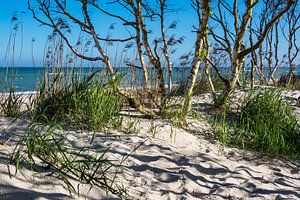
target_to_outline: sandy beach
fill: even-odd
[[[300,199],[300,161],[285,161],[279,158],[273,158],[257,153],[225,147],[218,142],[211,139],[212,129],[203,116],[200,120],[191,119],[185,128],[174,128],[168,120],[156,119],[151,120],[145,119],[134,119],[134,128],[126,134],[116,131],[112,131],[108,133],[97,133],[93,144],[88,144],[94,134],[90,132],[68,132],[68,140],[72,146],[78,148],[89,145],[95,154],[109,147],[107,156],[111,159],[119,160],[129,155],[123,164],[117,179],[117,183],[124,186],[129,194],[128,199],[243,199]],[[9,163],[9,158],[18,140],[28,130],[28,121],[20,119],[2,118],[0,122],[0,199],[119,199],[94,186],[90,191],[90,186],[80,184],[76,181],[72,181],[74,188],[80,187],[80,194],[70,193],[64,183],[51,174],[51,169],[47,169],[41,162],[37,164],[38,173],[31,171],[29,166],[23,165],[22,170],[15,175],[15,166]],[[210,94],[205,94],[194,98],[194,104],[204,111],[210,100]],[[289,91],[284,94],[291,99],[297,98],[300,94],[296,91]],[[300,118],[300,109],[293,107]],[[138,145],[141,145],[137,150],[131,153]]]
[[[300,200],[300,55],[300,0],[275,1],[183,0],[178,1],[166,0],[10,0],[2,3],[0,14],[0,47],[0,87],[2,91],[0,97],[0,200],[170,200]]]

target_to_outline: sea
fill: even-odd
[[[13,86],[14,90],[18,92],[22,92],[35,91],[40,87],[44,77],[43,75],[47,68],[41,67],[0,67],[0,77],[1,75],[0,87],[1,91]],[[142,74],[141,69],[129,67],[121,67],[116,70],[117,74],[121,76],[122,80],[120,84],[124,87],[138,86],[142,84]],[[80,68],[62,68],[61,70],[63,75],[66,79],[75,74],[76,74],[78,78],[82,78],[95,71],[97,71],[103,76],[98,76],[99,78],[104,77],[107,72],[104,68],[100,67],[98,68],[82,67]],[[174,67],[172,75],[173,80],[173,84],[177,84],[184,83],[187,79],[190,72],[190,68],[186,67]],[[279,78],[281,74],[287,74],[289,68],[283,67],[279,67],[274,75],[275,79]],[[149,73],[149,78],[153,85],[155,82],[155,73],[156,73],[154,68],[150,68]],[[53,76],[60,69],[55,69],[51,68],[53,69],[48,69],[49,77]],[[230,73],[230,68],[220,68],[221,73],[225,74],[225,75]],[[203,70],[204,69],[200,68],[198,77],[200,78],[204,76]],[[164,74],[167,85],[168,76],[167,69],[164,69]],[[300,65],[295,70],[295,74],[300,74]],[[250,70],[246,68],[246,76],[250,77]],[[268,74],[268,69],[265,69],[263,73]]]

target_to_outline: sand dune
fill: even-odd
[[[141,119],[136,125],[137,133],[130,135],[114,132],[108,135],[98,134],[91,146],[94,152],[107,147],[111,147],[108,153],[109,158],[120,159],[129,154],[137,145],[144,143],[123,163],[122,172],[118,177],[118,182],[126,187],[131,199],[262,199],[300,199],[300,163],[283,161],[258,154],[232,148],[225,148],[217,142],[205,139],[211,133],[209,125],[204,120],[196,121],[191,120],[189,126],[184,129],[172,128],[169,122],[161,120],[154,120],[150,124],[149,120]],[[80,197],[75,194],[70,195],[68,189],[64,186],[63,182],[52,176],[48,176],[51,170],[40,167],[40,173],[36,174],[24,166],[22,170],[23,174],[14,175],[14,166],[9,163],[9,156],[13,149],[16,141],[27,130],[27,122],[23,120],[15,120],[3,117],[0,121],[0,199],[118,199],[111,195],[106,195],[105,191],[95,187],[89,192],[89,186],[80,186],[81,190]],[[68,139],[73,146],[78,148],[89,143],[93,133],[80,133],[70,132]],[[150,132],[151,127],[155,126],[156,132],[153,138]],[[208,96],[199,97],[199,102],[204,103],[201,99]],[[73,182],[75,186],[79,183]]]

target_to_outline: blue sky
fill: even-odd
[[[9,38],[11,26],[11,18],[15,12],[18,12],[18,16],[23,25],[23,48],[21,62],[16,61],[16,65],[25,66],[32,66],[31,51],[32,38],[35,38],[34,47],[34,55],[35,61],[40,67],[42,64],[43,53],[47,37],[51,32],[49,28],[42,26],[32,18],[31,14],[27,8],[27,0],[1,0],[2,6],[0,6],[0,65],[3,65],[5,58],[5,53]],[[183,36],[187,37],[185,43],[179,47],[176,55],[177,57],[185,53],[188,53],[193,47],[196,35],[191,31],[193,30],[192,26],[197,24],[197,19],[195,11],[191,7],[190,0],[168,0],[172,3],[173,7],[180,8],[180,12],[176,13],[167,14],[166,19],[166,26],[168,26],[172,21],[177,20],[179,21],[177,29],[167,33],[168,37],[173,33],[175,33],[177,37]],[[112,38],[124,37],[126,32],[122,28],[119,21],[115,21],[111,18],[103,14],[93,13],[93,20],[98,33],[104,37],[106,36],[109,27],[112,23],[117,22],[116,29],[112,31]],[[19,54],[20,50],[20,30],[16,43],[16,54]],[[155,32],[159,32],[159,28],[158,24],[153,23],[148,26]],[[74,43],[78,36],[78,32],[74,31],[70,37]],[[118,14],[122,14],[118,8],[110,7],[111,11]],[[111,52],[116,51],[117,45],[115,45],[108,51]],[[75,15],[81,15],[80,9],[75,9]],[[75,3],[75,0],[73,0],[69,1]],[[244,7],[240,7],[240,12]],[[114,56],[113,52],[110,56]],[[233,0],[229,0],[228,3],[229,3]],[[69,4],[70,9],[72,8]]]
[[[25,65],[26,66],[31,65],[31,44],[32,38],[36,38],[36,42],[35,46],[41,47],[45,42],[47,36],[50,30],[46,28],[41,28],[39,24],[34,20],[32,18],[30,14],[27,9],[27,5],[26,0],[2,0],[1,3],[8,2],[0,7],[0,44],[1,47],[0,52],[0,63],[4,63],[5,52],[8,44],[11,26],[11,19],[15,12],[19,13],[18,14],[18,18],[23,22],[23,52],[22,61],[21,65]],[[20,41],[20,30],[19,32],[19,36],[16,42],[16,53],[19,55],[21,42]],[[40,60],[42,53],[41,55],[41,51],[36,50],[36,55]],[[26,13],[22,13],[23,10]]]
[[[18,18],[21,19],[23,26],[23,48],[22,57],[20,65],[23,66],[32,66],[31,49],[32,38],[36,39],[35,40],[34,45],[34,57],[37,65],[41,65],[42,61],[43,54],[43,50],[47,37],[51,31],[48,27],[42,26],[32,18],[31,14],[27,8],[27,0],[1,0],[1,3],[8,2],[0,7],[0,28],[0,62],[2,66],[5,59],[5,53],[7,46],[9,38],[11,26],[11,19],[15,12],[19,13],[18,14]],[[177,53],[184,53],[183,48],[188,50],[192,48],[195,35],[195,33],[192,33],[192,25],[197,23],[196,20],[194,11],[190,7],[189,1],[173,0],[172,4],[181,9],[180,14],[174,13],[171,15],[167,15],[167,21],[166,25],[172,21],[177,20],[179,21],[178,25],[178,29],[175,31],[177,36],[186,36],[187,38],[186,42],[179,48],[182,50]],[[112,19],[104,15],[100,16],[94,15],[94,20],[97,28],[97,24],[102,29],[98,32],[107,33],[109,26],[113,23]],[[16,54],[19,54],[21,42],[20,41],[21,35],[19,30],[16,45]],[[79,33],[73,32],[71,37],[77,38],[78,34]],[[118,33],[113,32],[111,37],[118,37]],[[118,13],[119,11],[117,9],[112,12]],[[157,27],[154,25],[153,28],[155,32]]]

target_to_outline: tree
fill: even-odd
[[[165,30],[165,22],[164,24],[165,18],[165,11],[167,8],[166,4],[166,0],[159,0],[160,2],[160,14],[159,12],[160,21],[161,33],[163,45],[163,53],[166,60],[168,72],[168,88],[170,93],[172,89],[172,81],[173,83],[172,75],[173,67],[169,52],[168,47],[168,45]]]
[[[287,56],[289,69],[287,85],[291,83],[295,68],[296,65],[295,62],[300,52],[300,47],[298,43],[297,42],[298,35],[300,28],[300,17],[299,6],[295,3],[291,8],[287,13],[287,14],[284,18],[284,22],[285,22],[284,26],[282,28],[282,32],[284,37],[288,43],[288,49]],[[284,29],[286,28],[287,30]]]
[[[166,0],[159,0],[158,4],[160,10],[156,11],[147,1],[137,0],[117,0],[112,3],[120,5],[126,10],[130,12],[128,13],[135,19],[135,23],[131,23],[135,29],[137,37],[136,38],[137,46],[142,68],[144,73],[145,80],[148,79],[148,75],[147,68],[144,61],[144,55],[145,53],[151,65],[155,67],[158,84],[160,100],[158,107],[161,111],[164,106],[166,100],[165,79],[163,69],[162,59],[159,52],[159,43],[163,43],[162,51],[165,58],[167,62],[168,67],[169,79],[168,86],[170,91],[172,87],[172,64],[168,48],[169,44],[165,32],[165,14],[166,10],[174,12],[167,7]],[[153,40],[154,46],[150,45],[149,35],[151,32],[148,28],[146,23],[146,19],[150,19],[152,21],[156,21],[157,16],[159,18],[160,28],[161,28],[159,37]],[[116,15],[112,15],[107,12],[105,12],[109,15],[126,21],[122,16]],[[145,85],[146,93],[149,93],[150,85]]]
[[[253,42],[248,48],[244,40],[248,29],[248,26],[252,18],[253,10],[259,2],[254,0],[245,1],[245,9],[242,15],[239,14],[238,4],[238,0],[234,0],[232,7],[226,1],[222,0],[218,0],[217,7],[218,12],[213,14],[212,18],[215,24],[219,25],[221,28],[223,36],[218,35],[217,32],[212,31],[210,32],[214,40],[222,46],[222,50],[228,53],[230,60],[231,73],[230,75],[229,84],[225,84],[225,89],[221,93],[217,100],[216,105],[221,107],[226,101],[233,91],[239,81],[239,76],[243,65],[247,56],[259,48],[264,41],[273,25],[289,10],[291,6],[295,4],[298,0],[293,0],[281,1],[272,8],[276,13],[265,24],[262,29],[257,41]],[[229,28],[227,19],[226,19],[228,15],[233,17],[234,25],[233,31]]]
[[[82,12],[82,16],[76,16],[69,11],[70,7],[67,7],[67,0],[35,0],[34,7],[32,0],[27,0],[28,7],[32,14],[34,19],[35,19],[43,25],[47,26],[53,29],[54,32],[58,34],[65,43],[74,54],[80,58],[89,61],[100,61],[104,64],[108,71],[110,75],[111,79],[115,80],[115,71],[113,66],[106,52],[102,46],[101,47],[100,41],[111,42],[126,42],[135,39],[136,37],[131,35],[127,38],[121,39],[120,38],[114,39],[102,37],[96,32],[93,22],[92,22],[89,9],[94,9],[99,11],[104,12],[96,3],[96,1],[83,0],[79,2],[76,2],[79,7],[80,5]],[[96,49],[99,54],[97,55],[87,55],[77,50],[71,41],[69,37],[71,32],[70,24],[75,25],[92,39],[93,45]],[[138,99],[136,99],[134,95],[130,93],[120,89],[118,89],[119,94],[127,98],[131,106],[135,108],[140,112],[148,116],[156,115],[154,111],[143,106]],[[123,18],[120,19],[127,24],[133,24]]]
[[[279,56],[278,52],[279,40],[279,25],[280,21],[278,19],[272,27],[267,35],[265,40],[260,46],[257,50],[251,52],[251,88],[255,87],[254,86],[255,78],[255,72],[257,73],[260,79],[260,83],[271,84],[275,85],[276,81],[274,77],[274,73],[275,73],[279,66]],[[258,39],[262,33],[263,29],[266,24],[277,12],[274,8],[279,7],[277,6],[283,2],[277,1],[269,1],[263,0],[263,6],[262,10],[259,15],[257,28],[254,27],[253,24],[255,21],[252,17],[249,28],[249,38],[250,46],[254,45],[254,35]],[[268,68],[268,78],[265,76],[267,75],[264,68]]]

